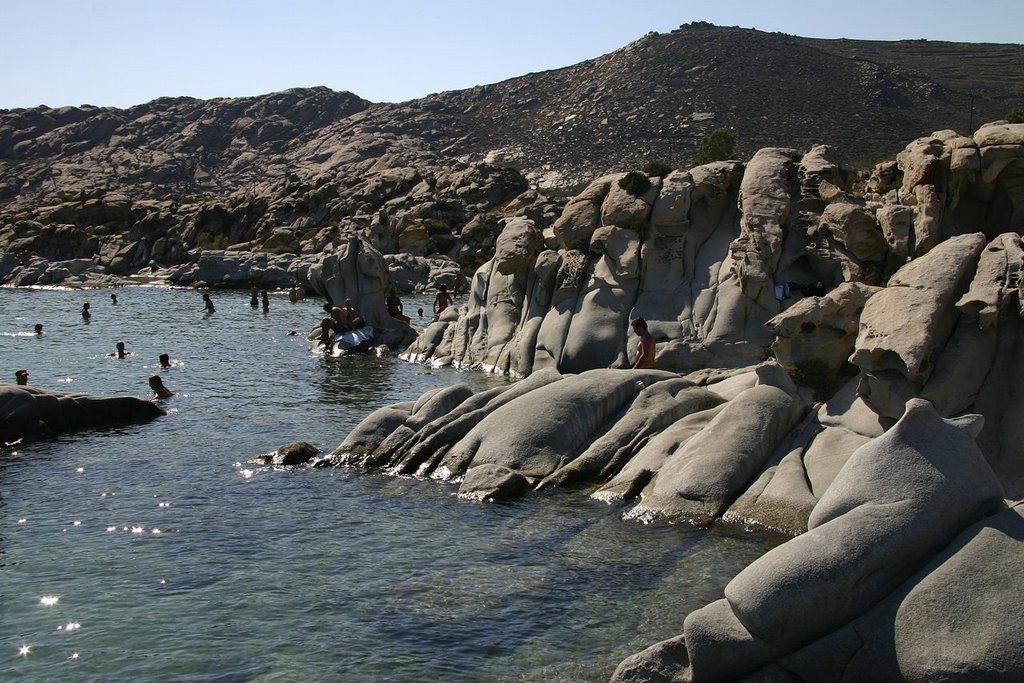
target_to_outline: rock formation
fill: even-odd
[[[338,307],[350,298],[374,333],[374,345],[386,344],[392,349],[406,346],[416,337],[415,332],[409,325],[394,318],[387,311],[386,300],[390,284],[388,268],[381,254],[365,241],[352,236],[331,254],[312,266],[308,276],[310,287]]]
[[[761,150],[746,167],[729,161],[671,173],[635,197],[618,184],[622,176],[603,177],[567,203],[561,217],[543,231],[524,216],[505,224],[494,259],[477,270],[467,306],[447,311],[409,349],[408,358],[524,375],[512,386],[475,394],[459,386],[372,413],[322,464],[346,464],[454,481],[467,499],[502,500],[555,486],[582,486],[597,499],[624,502],[626,518],[708,525],[718,520],[793,536],[733,579],[722,599],[685,617],[682,634],[623,661],[616,681],[718,680],[966,679],[1024,673],[1016,630],[999,604],[982,597],[1003,576],[1015,576],[1021,549],[1019,501],[1024,492],[1018,393],[1024,367],[1015,351],[1022,323],[1024,125],[985,125],[970,139],[943,132],[910,144],[893,167],[879,167],[862,186],[822,147],[803,155],[791,150]],[[624,370],[632,355],[628,320],[643,315],[657,341],[656,370]],[[954,620],[929,591],[964,603],[956,617],[978,627],[968,646],[955,646]],[[1019,580],[996,592],[1014,605]]]
[[[0,384],[0,444],[13,442],[19,439],[34,439],[65,431],[85,429],[109,425],[146,421],[166,414],[164,410],[151,401],[130,397],[103,397],[45,390],[32,387]]]

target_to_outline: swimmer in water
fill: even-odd
[[[204,301],[205,305],[205,311],[208,313],[215,313],[215,308],[210,297],[209,293],[203,293],[202,297]]]
[[[157,398],[162,399],[169,398],[175,394],[164,386],[160,375],[149,375],[149,386],[154,392]]]
[[[159,361],[161,368],[171,368],[171,363],[169,358],[169,354],[165,353],[159,355]]]
[[[41,324],[35,324],[34,328],[34,332],[37,336],[41,336],[43,333],[43,325]]]
[[[124,342],[120,341],[116,343],[116,353],[107,354],[112,357],[115,356],[119,359],[124,359],[127,355],[131,355],[131,353],[126,351]]]
[[[27,370],[22,369],[16,371],[15,376],[17,385],[22,386],[27,385],[28,379],[29,374]]]

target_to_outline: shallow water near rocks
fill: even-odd
[[[150,423],[76,433],[0,452],[0,680],[161,680],[230,681],[607,680],[621,658],[680,631],[686,613],[716,599],[729,579],[772,545],[769,539],[669,526],[644,526],[621,520],[622,509],[589,500],[577,490],[543,493],[509,505],[459,501],[452,486],[330,469],[275,469],[249,464],[251,457],[301,439],[331,451],[371,410],[461,381],[479,390],[507,382],[495,376],[428,367],[367,355],[329,360],[308,351],[304,334],[320,319],[320,299],[289,303],[284,292],[273,294],[269,312],[250,308],[247,292],[214,292],[215,314],[205,315],[197,292],[142,287],[111,290],[0,290],[0,373],[10,382],[17,368],[29,369],[32,386],[97,394],[149,396],[147,375],[157,372],[177,395],[162,403],[171,413]],[[406,313],[428,309],[431,298],[406,300]],[[109,356],[119,340],[133,354],[122,361]],[[174,367],[160,370],[157,358],[169,352]],[[79,314],[86,300],[94,312],[89,324]],[[42,338],[31,334],[36,322],[45,324]]]

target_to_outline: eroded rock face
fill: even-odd
[[[386,299],[390,287],[389,272],[381,254],[362,239],[353,237],[331,254],[309,268],[309,282],[314,291],[324,296],[336,306],[343,305],[346,299],[352,299],[354,307],[361,312],[368,326],[374,328],[374,344],[384,343],[392,348],[405,347],[415,338],[415,333],[409,326],[394,318],[387,312]]]

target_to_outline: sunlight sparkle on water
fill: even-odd
[[[144,528],[140,526],[133,526],[131,529],[131,533],[136,534],[140,534],[144,532]]]
[[[75,652],[68,658],[71,660],[77,660],[79,657],[79,653]]]
[[[40,603],[44,606],[52,606],[56,605],[59,601],[59,596],[44,596],[40,598]]]
[[[80,623],[76,622],[70,622],[65,625],[58,625],[57,630],[60,631],[71,632],[80,629],[81,627]]]
[[[22,524],[26,523],[27,519],[28,518],[19,518],[17,521],[18,524]]]
[[[23,644],[18,650],[18,657],[27,657],[30,653],[30,646]]]
[[[117,527],[115,526],[107,526],[106,529],[107,532],[112,532],[117,530]]]
[[[82,467],[80,467],[76,469],[76,473],[82,473],[84,472],[84,468]]]

